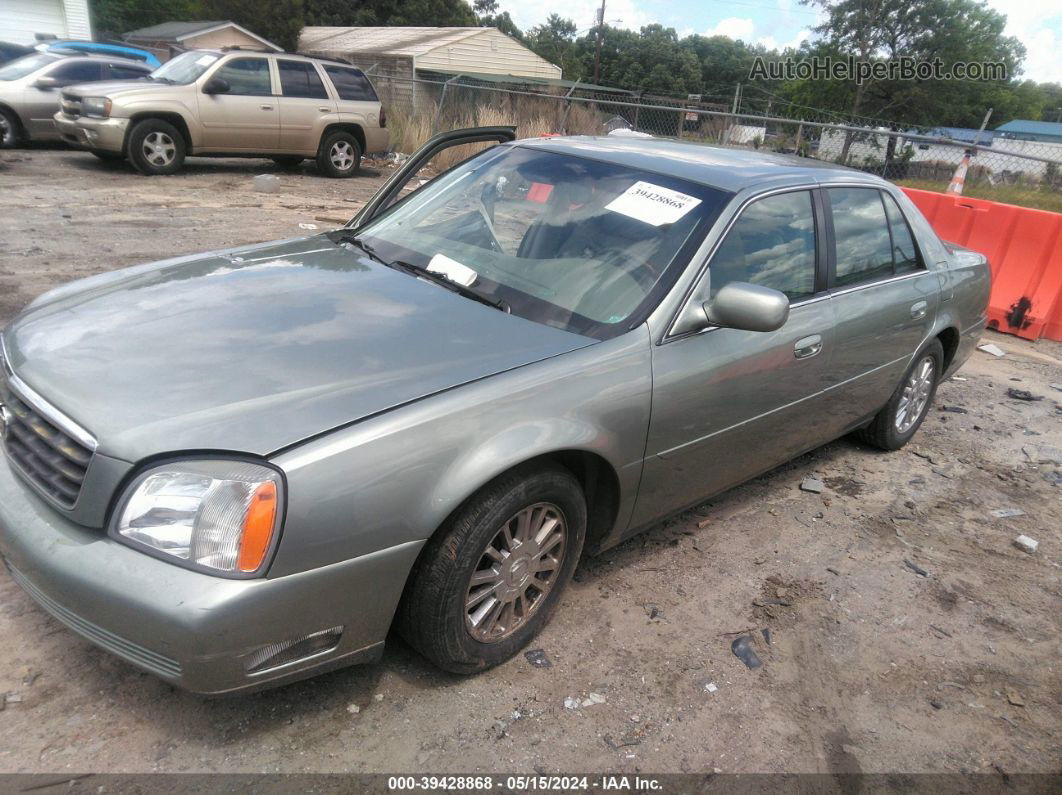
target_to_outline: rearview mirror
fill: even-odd
[[[703,304],[704,310],[710,322],[723,327],[751,331],[767,332],[777,330],[785,324],[789,313],[789,299],[781,292],[770,288],[743,282],[731,282],[720,288],[713,299]]]
[[[56,78],[51,76],[42,76],[35,81],[34,86],[39,89],[44,90],[50,90],[55,88],[58,86],[58,82]]]
[[[207,81],[203,88],[203,93],[210,95],[225,93],[229,92],[231,87],[228,81],[222,78],[214,77]]]

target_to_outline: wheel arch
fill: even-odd
[[[0,101],[0,110],[5,112],[14,119],[16,125],[16,143],[18,139],[25,139],[26,135],[26,126],[25,121],[15,107],[5,102]]]
[[[331,134],[338,131],[349,132],[354,136],[360,147],[363,156],[366,150],[366,139],[364,131],[361,125],[351,122],[331,122],[322,131],[319,139],[318,150],[322,147],[326,138]]]
[[[174,111],[142,111],[131,115],[123,144],[123,152],[127,154],[129,137],[137,124],[142,121],[153,119],[164,121],[173,125],[184,138],[186,154],[192,154],[193,144],[190,128],[182,115]]]

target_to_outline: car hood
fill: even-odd
[[[171,88],[184,88],[184,86],[177,86],[164,83],[139,79],[102,81],[71,85],[63,88],[61,92],[80,97],[113,97],[119,94],[128,94],[140,91],[147,92],[154,92]]]
[[[227,450],[266,455],[318,434],[447,389],[592,344],[594,340],[510,315],[367,259],[356,250],[317,236],[113,271],[59,288],[36,301],[3,332],[10,367],[26,384],[98,438],[100,452],[129,461],[181,450]]]

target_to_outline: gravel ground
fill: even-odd
[[[1061,409],[1062,345],[986,333],[1007,355],[999,359],[980,352],[938,392],[937,403],[912,446],[888,455],[839,439],[583,564],[551,623],[537,641],[552,667],[534,667],[523,656],[473,679],[440,674],[395,638],[380,664],[349,669],[262,694],[214,701],[184,694],[94,648],[55,622],[0,573],[0,693],[9,693],[0,718],[0,771],[509,772],[983,772],[998,776],[1062,770],[1062,600]],[[367,169],[353,180],[323,180],[311,169],[280,173],[280,193],[252,192],[253,175],[277,170],[266,160],[193,160],[179,176],[149,179],[77,152],[39,149],[0,153],[0,324],[47,287],[99,271],[183,253],[301,234],[300,222],[330,227],[350,216],[388,173]],[[745,634],[764,664],[750,670],[730,651],[733,640]],[[1034,556],[1011,545],[1020,532],[1040,540]],[[1028,390],[1043,399],[1024,403],[1007,397],[1008,386]],[[824,482],[821,495],[799,490],[809,475]],[[996,518],[993,509],[1020,508],[1018,517]]]

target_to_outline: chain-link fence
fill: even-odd
[[[388,109],[394,149],[409,153],[436,131],[488,124],[516,124],[521,137],[549,134],[603,134],[620,128],[648,134],[720,145],[792,154],[841,164],[877,174],[904,185],[938,191],[946,188],[967,155],[964,194],[1062,211],[1062,143],[1010,139],[993,133],[967,133],[968,140],[956,140],[926,131],[902,130],[899,125],[844,124],[812,118],[790,118],[771,114],[771,99],[763,111],[750,113],[694,97],[679,99],[576,84],[560,87],[467,75],[405,78],[376,74],[367,69]],[[780,102],[773,107],[791,111],[797,108]]]

